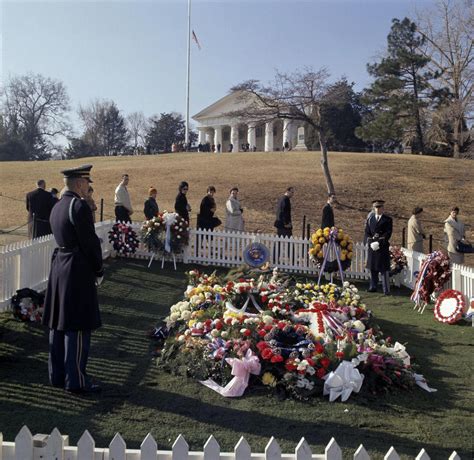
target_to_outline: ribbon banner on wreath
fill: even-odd
[[[414,308],[418,308],[422,314],[426,306],[430,301],[431,295],[441,290],[446,283],[450,280],[451,272],[449,260],[448,256],[439,251],[435,251],[429,255],[420,268],[411,299],[415,304]]]
[[[183,218],[176,213],[171,213],[164,211],[154,218],[144,222],[141,230],[143,243],[147,246],[148,251],[152,253],[150,260],[149,267],[156,254],[162,254],[163,258],[167,254],[180,254],[189,242],[189,225]]]
[[[349,236],[345,234],[343,230],[336,227],[328,228],[323,229],[319,229],[311,235],[311,241],[312,244],[309,253],[310,259],[319,267],[320,271],[318,281],[319,285],[323,272],[332,273],[338,271],[341,278],[341,282],[344,282],[343,271],[347,270],[351,265],[353,245],[352,241]]]

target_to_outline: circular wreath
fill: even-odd
[[[180,216],[176,213],[169,213],[166,210],[157,216],[143,223],[141,231],[142,233],[142,240],[150,252],[158,253],[159,252],[166,252],[166,242],[167,226],[169,226],[170,232],[170,244],[171,252],[176,254],[181,253],[184,247],[188,245],[189,241],[189,224]]]
[[[440,295],[437,300],[435,305],[434,312],[435,318],[439,321],[444,323],[453,324],[457,322],[462,316],[465,306],[463,295],[460,291],[454,290],[447,290]]]
[[[11,305],[13,312],[13,316],[17,319],[26,322],[32,322],[41,323],[44,310],[44,294],[38,292],[28,288],[17,290],[17,292],[12,298]]]
[[[127,256],[135,253],[139,246],[139,240],[136,233],[130,225],[122,222],[116,222],[113,226],[109,233],[109,242],[113,244],[113,249],[119,254]]]
[[[351,265],[353,254],[353,243],[351,238],[340,228],[334,227],[331,229],[327,227],[324,229],[320,228],[311,235],[311,246],[309,250],[309,254],[310,258],[318,267],[322,266],[331,236],[331,231],[335,241],[341,264],[342,270],[347,270]],[[339,270],[339,265],[336,257],[332,260],[327,260],[324,269],[325,272],[331,273]]]
[[[401,272],[408,265],[406,256],[403,252],[400,247],[396,246],[390,246],[390,268],[389,275],[392,276],[397,274]]]

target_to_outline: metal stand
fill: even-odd
[[[172,254],[172,258],[174,267],[175,272],[176,270],[176,260],[175,255],[174,253],[170,253]],[[165,258],[165,253],[163,253],[162,258],[162,262],[161,266],[162,270],[164,268]]]

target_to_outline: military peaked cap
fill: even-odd
[[[65,178],[86,178],[90,184],[91,183],[93,182],[90,177],[90,173],[93,166],[89,164],[90,165],[83,165],[79,167],[75,168],[68,169],[61,171]]]
[[[372,203],[373,207],[379,207],[384,205],[385,201],[383,200],[374,200]]]

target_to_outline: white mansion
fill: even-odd
[[[198,143],[203,144],[208,143],[215,146],[221,145],[221,152],[237,152],[242,150],[242,146],[248,144],[250,150],[265,151],[282,150],[287,141],[289,147],[295,150],[307,150],[304,141],[304,129],[290,120],[283,119],[260,124],[251,121],[245,122],[229,118],[228,114],[245,108],[245,103],[238,92],[232,92],[191,117],[200,124],[197,128],[199,133]]]

